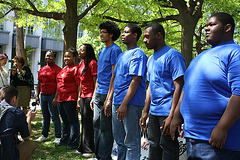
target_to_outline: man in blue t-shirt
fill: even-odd
[[[122,42],[127,45],[127,50],[120,54],[115,68],[113,73],[114,83],[108,95],[108,99],[111,100],[113,99],[112,113],[113,131],[114,138],[117,144],[118,152],[118,159],[121,160],[129,159],[130,160],[139,160],[141,151],[141,137],[140,132],[139,119],[141,115],[144,104],[145,99],[146,81],[146,67],[147,57],[143,51],[137,46],[137,42],[140,37],[142,33],[141,29],[137,24],[133,24],[126,25],[122,34]],[[108,114],[107,112],[104,113]]]
[[[118,27],[115,23],[110,21],[107,21],[99,24],[101,42],[105,43],[106,47],[102,49],[99,53],[98,60],[98,67],[97,74],[98,72],[97,80],[97,84],[96,84],[92,100],[90,104],[91,107],[94,112],[94,130],[95,154],[97,159],[106,160],[112,160],[111,156],[113,143],[112,126],[112,119],[110,115],[106,116],[104,115],[103,106],[106,100],[107,95],[109,91],[110,83],[112,80],[112,73],[115,67],[116,61],[117,63],[117,58],[122,51],[120,47],[113,42],[118,39],[120,35],[120,31]],[[111,110],[111,105],[105,105],[105,108],[110,114]],[[94,101],[94,106],[93,104]]]
[[[239,70],[240,66],[240,46],[233,42],[233,36],[235,24],[234,19],[228,13],[215,13],[208,21],[205,29],[207,42],[213,46],[193,59],[185,73],[185,83],[181,98],[181,104],[177,105],[171,125],[171,132],[172,138],[176,138],[173,134],[178,127],[178,130],[184,118],[184,135],[187,140],[187,147],[188,159],[231,160],[240,160],[240,118],[240,74]]]
[[[186,67],[185,59],[181,53],[173,49],[165,44],[165,33],[164,29],[162,25],[158,23],[151,23],[145,28],[144,35],[144,43],[148,49],[154,49],[154,53],[149,59],[147,65],[147,74],[149,85],[146,96],[146,100],[144,110],[142,116],[140,120],[140,125],[142,129],[146,129],[146,119],[149,117],[148,127],[147,127],[149,143],[150,143],[149,150],[149,160],[157,160],[162,159],[173,160],[177,160],[179,155],[179,148],[177,140],[172,140],[169,133],[169,129],[173,114],[179,99],[184,82],[183,78]]]
[[[0,113],[1,117],[0,122],[0,137],[1,141],[0,150],[0,159],[7,160],[17,160],[22,159],[26,160],[31,159],[32,156],[36,148],[36,147],[35,143],[29,140],[30,135],[29,130],[31,133],[31,121],[35,118],[36,112],[30,111],[28,112],[27,119],[25,113],[21,110],[17,108],[18,100],[18,93],[17,89],[11,86],[6,86],[2,88],[1,87],[0,94]],[[20,132],[21,136],[24,141],[17,144],[17,142],[18,142],[16,137],[18,132]]]

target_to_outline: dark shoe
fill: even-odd
[[[56,144],[55,143],[55,147],[57,147],[65,145],[66,144],[60,143]]]

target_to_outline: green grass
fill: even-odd
[[[82,158],[81,155],[73,153],[75,152],[75,150],[71,150],[65,149],[65,146],[55,147],[55,145],[51,142],[53,142],[55,138],[54,133],[54,128],[52,123],[51,121],[49,136],[48,135],[49,141],[43,142],[36,142],[37,148],[32,158],[34,160],[59,160],[57,159],[72,160],[78,159],[86,160],[86,158]],[[31,137],[30,139],[34,141],[35,140],[39,137],[41,136],[42,128],[42,115],[40,110],[38,110],[36,117],[32,122],[32,132]]]

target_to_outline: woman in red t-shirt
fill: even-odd
[[[66,150],[67,149],[76,149],[79,145],[80,132],[80,128],[77,109],[77,101],[78,97],[80,94],[80,80],[78,74],[78,65],[75,64],[75,60],[77,55],[77,52],[75,48],[71,48],[66,51],[65,52],[64,57],[64,61],[66,65],[59,73],[57,76],[57,85],[58,101],[58,105],[60,113],[63,123],[62,131],[63,133],[62,137],[58,146],[64,145],[67,144]]]
[[[94,141],[93,120],[93,112],[90,107],[90,103],[92,98],[96,82],[97,76],[97,62],[94,51],[93,47],[89,44],[84,44],[80,47],[79,56],[82,60],[79,64],[79,72],[81,84],[80,106],[81,119],[82,125],[82,129],[81,142],[79,147],[77,151],[75,151],[79,153],[79,152],[83,153],[83,157],[89,158],[87,157],[93,156],[94,152]]]
[[[57,86],[56,79],[57,74],[61,71],[61,68],[55,64],[55,60],[56,56],[52,51],[47,51],[45,55],[45,60],[47,64],[48,65],[44,66],[39,70],[38,75],[38,82],[36,94],[36,102],[40,101],[42,112],[43,117],[42,130],[42,134],[36,141],[40,142],[47,141],[48,134],[50,125],[50,118],[52,118],[55,130],[55,139],[53,143],[59,144],[61,136],[61,122],[59,116],[59,112],[57,106],[57,97],[56,90]],[[40,94],[41,91],[41,96]]]

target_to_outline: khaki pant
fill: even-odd
[[[20,143],[17,145],[17,149],[18,148],[20,155],[20,160],[30,160],[36,148],[36,144],[32,141],[24,141]]]

